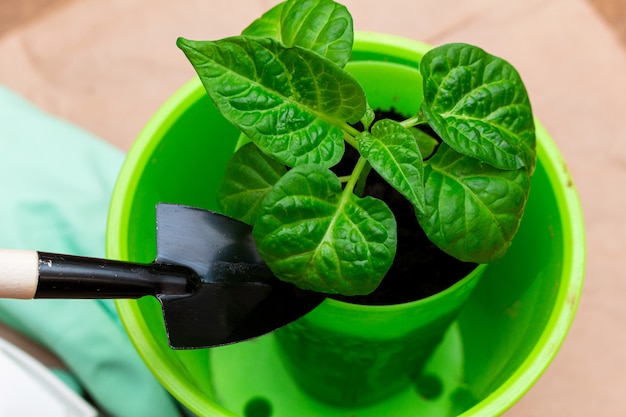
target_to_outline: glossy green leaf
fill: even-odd
[[[366,158],[373,168],[393,187],[404,196],[419,210],[423,210],[424,206],[423,173],[423,159],[414,136],[410,131],[394,121],[385,119],[374,124],[371,129],[371,133],[365,132],[357,137],[360,154]]]
[[[215,41],[192,41],[179,38],[178,44],[195,68],[210,97],[224,116],[240,129],[267,154],[290,166],[315,163],[328,168],[335,165],[343,156],[344,144],[342,125],[359,121],[365,111],[365,94],[354,78],[328,60],[315,53],[299,47],[287,48],[272,38],[256,38],[241,36]]]
[[[263,154],[254,143],[248,143],[237,150],[229,160],[225,170],[225,178],[217,194],[218,205],[223,213],[252,225],[255,221],[262,207],[263,201],[276,182],[287,172],[286,166]]]
[[[277,4],[266,12],[259,18],[254,21],[242,31],[242,35],[275,38],[273,39],[281,40],[281,18],[284,5],[285,7],[286,1]]]
[[[340,181],[333,172],[315,165],[305,165],[294,168],[278,181],[265,200],[265,208],[255,224],[253,233],[259,252],[272,271],[281,279],[295,284],[303,288],[318,291],[348,295],[367,294],[376,288],[391,265],[394,257],[396,245],[396,224],[393,214],[382,201],[370,197],[360,198],[352,193],[343,194]]]
[[[349,60],[352,49],[354,35],[352,18],[346,7],[331,0],[289,0],[272,8],[243,31],[243,35],[256,36],[265,36],[275,38],[288,47],[299,46],[316,52],[343,67]]]
[[[369,130],[376,117],[375,111],[370,107],[368,102],[368,104],[366,108],[366,110],[361,120],[361,124],[363,125],[363,130]]]
[[[528,96],[524,85],[517,71],[507,61],[491,55],[479,48],[465,44],[448,44],[429,51],[420,62],[420,69],[424,82],[424,99],[422,110],[433,130],[450,146],[459,152],[479,159],[495,167],[503,169],[516,169],[526,166],[532,171],[535,163],[535,136],[534,121]]]
[[[431,241],[448,253],[461,260],[482,263],[490,262],[502,256],[508,248],[518,228],[523,212],[530,182],[527,169],[511,170],[501,170],[488,166],[473,158],[460,154],[443,143],[425,167],[425,210],[418,214],[419,222]]]
[[[439,143],[439,141],[422,130],[417,127],[412,127],[408,129],[414,136],[423,159],[427,159],[432,156],[436,149]]]

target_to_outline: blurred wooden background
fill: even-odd
[[[0,36],[12,29],[20,25],[26,24],[30,21],[54,9],[72,1],[73,0],[0,0]]]
[[[25,24],[41,15],[76,0],[0,0],[0,36],[9,30],[19,25]],[[590,3],[612,28],[622,44],[626,48],[626,0],[585,0]]]
[[[618,37],[622,45],[626,46],[626,1],[622,0],[587,0],[599,13],[607,22],[611,26]]]

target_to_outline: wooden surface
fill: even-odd
[[[606,21],[608,25],[619,39],[623,46],[626,47],[626,1],[622,0],[588,0],[588,1]]]
[[[68,3],[75,0],[0,0],[0,36],[12,29],[18,26],[26,24],[48,13],[52,12],[58,7],[62,7]],[[619,38],[622,43],[626,46],[626,0],[585,0],[592,5],[605,20]]]
[[[0,36],[15,28],[25,25],[32,21],[36,21],[39,18],[48,13],[52,13],[57,7],[62,7],[73,0],[0,0]]]

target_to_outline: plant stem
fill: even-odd
[[[344,134],[344,140],[354,148],[358,150],[358,144],[355,138],[357,136],[361,134],[361,132],[353,127],[347,124],[344,124],[343,128]]]
[[[344,132],[344,139],[349,145],[358,150],[358,144],[354,137]]]
[[[423,114],[420,110],[416,115],[412,117],[401,122],[400,123],[403,127],[407,128],[416,126],[427,122]]]
[[[368,162],[362,170],[357,181],[354,191],[355,194],[361,197],[363,196],[367,178],[372,168],[370,164]]]
[[[344,131],[353,137],[354,137],[358,136],[361,132],[357,129],[346,123],[342,127]]]
[[[368,163],[367,159],[361,156],[360,156],[352,172],[344,189],[344,193],[352,193],[357,183],[361,176],[361,173]]]

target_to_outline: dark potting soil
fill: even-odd
[[[397,251],[392,266],[377,289],[369,295],[361,296],[349,296],[333,295],[332,298],[357,304],[376,305],[387,305],[408,302],[424,298],[446,289],[464,277],[478,265],[472,263],[462,262],[444,252],[429,240],[419,224],[412,204],[403,196],[393,188],[372,169],[367,178],[363,196],[372,196],[385,202],[394,214],[398,225]],[[333,170],[339,175],[349,175],[359,156],[355,149],[347,147],[343,159]],[[377,112],[377,118],[388,118],[398,120],[399,116],[393,112]],[[433,136],[434,131],[427,132]]]

